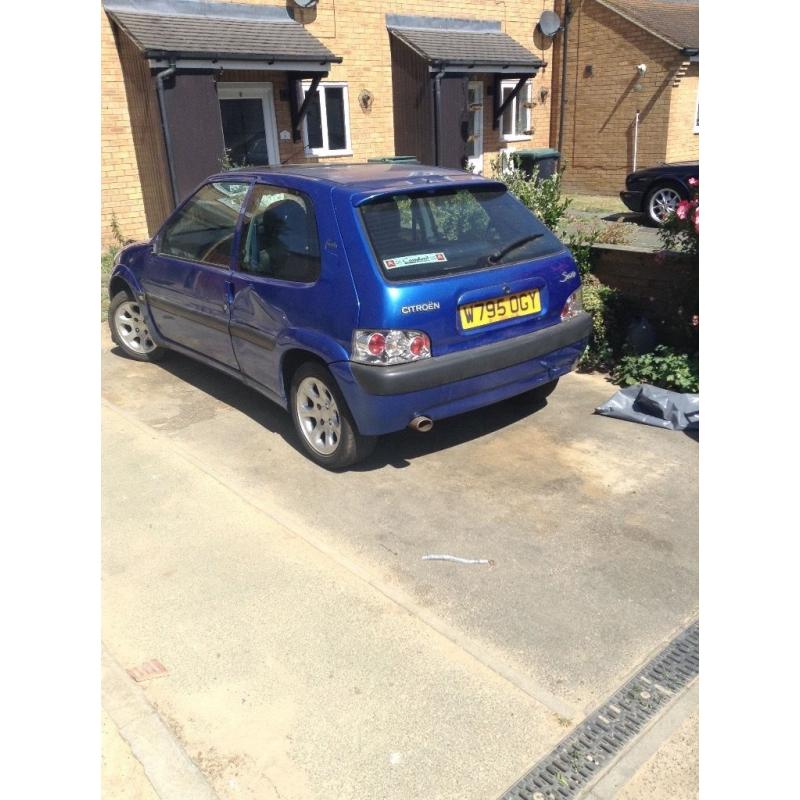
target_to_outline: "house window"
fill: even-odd
[[[516,141],[530,138],[531,132],[531,110],[529,106],[531,95],[531,84],[529,80],[503,112],[502,125],[503,138],[507,141]],[[518,82],[514,80],[501,82],[501,105],[511,95]]]
[[[303,126],[303,134],[306,154],[320,156],[351,155],[348,98],[348,89],[345,83],[327,83],[320,83],[314,96],[309,103]],[[311,82],[303,82],[303,92],[308,90]]]

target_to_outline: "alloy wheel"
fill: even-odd
[[[114,315],[114,323],[115,329],[123,344],[133,352],[141,354],[148,354],[154,351],[157,346],[151,336],[139,303],[132,301],[127,301],[120,304]]]
[[[320,455],[330,455],[335,452],[341,440],[341,417],[335,398],[323,381],[314,377],[305,377],[298,386],[296,394],[295,409],[302,433],[309,445]]]
[[[650,199],[649,206],[649,212],[651,219],[661,224],[677,207],[681,199],[680,194],[674,189],[668,187],[664,187],[654,192]]]

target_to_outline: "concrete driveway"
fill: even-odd
[[[344,475],[324,472],[299,453],[288,416],[249,388],[176,354],[158,366],[129,361],[114,349],[103,331],[104,473],[103,637],[110,654],[126,668],[156,657],[170,669],[168,675],[145,683],[145,693],[220,798],[495,798],[697,613],[697,442],[688,436],[595,416],[591,411],[616,390],[600,376],[570,375],[541,409],[506,403],[439,423],[429,435],[404,432],[384,438],[369,461]],[[491,560],[490,565],[423,560],[428,553]]]

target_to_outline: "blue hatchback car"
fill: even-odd
[[[249,168],[212,176],[176,209],[151,242],[132,244],[120,251],[110,281],[109,321],[114,342],[131,358],[156,362],[168,349],[186,354],[238,378],[290,412],[303,448],[318,464],[335,470],[352,464],[370,454],[377,436],[402,429],[429,430],[435,421],[521,394],[540,401],[554,389],[560,376],[573,369],[587,342],[592,323],[582,308],[580,277],[575,262],[563,244],[499,182],[460,171],[416,165],[358,164]]]

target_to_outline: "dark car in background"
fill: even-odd
[[[675,209],[681,200],[687,200],[692,197],[693,191],[688,179],[699,179],[699,161],[688,161],[679,163],[665,164],[636,171],[629,174],[626,179],[626,190],[619,193],[625,205],[633,212],[645,214],[650,222],[660,226],[666,217]]]

